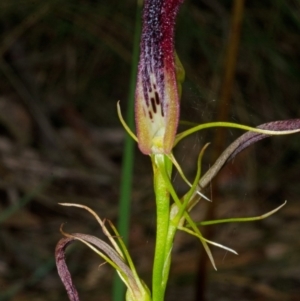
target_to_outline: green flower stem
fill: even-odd
[[[167,193],[171,195],[176,204],[174,204],[172,208],[169,212],[168,230],[166,237],[164,232],[162,236],[162,243],[164,247],[163,257],[164,258],[159,258],[160,262],[163,259],[162,275],[161,284],[161,290],[164,294],[166,287],[167,283],[170,269],[171,261],[171,253],[173,245],[174,238],[180,222],[184,214],[185,210],[190,198],[197,188],[197,184],[199,180],[201,172],[201,159],[203,154],[206,147],[204,147],[199,156],[198,161],[197,175],[196,176],[193,184],[189,192],[183,200],[181,201],[178,197],[172,185],[171,180],[171,171],[173,163],[171,158],[164,157],[165,161],[158,161],[158,169],[160,173],[161,179],[159,179],[159,183],[164,183],[163,189],[167,189]],[[161,216],[164,221],[168,219],[162,215]],[[170,165],[169,167],[165,168],[165,165]],[[160,252],[158,256],[163,256]],[[173,209],[178,212],[172,212]]]
[[[153,300],[163,300],[164,294],[168,279],[171,261],[171,252],[175,235],[181,219],[185,213],[185,209],[188,203],[189,199],[195,191],[201,174],[201,158],[206,147],[204,147],[199,156],[198,161],[197,175],[196,176],[193,184],[189,192],[182,202],[179,199],[171,183],[171,172],[173,164],[170,158],[164,155],[155,155],[152,157],[154,170],[154,187],[156,196],[157,212],[157,235],[155,257],[154,261],[153,282]],[[170,203],[169,205],[170,193],[177,206],[178,212],[173,214],[170,210]]]
[[[166,239],[168,235],[170,206],[170,197],[168,183],[165,181],[164,172],[171,176],[172,164],[168,157],[164,155],[159,154],[152,156],[152,160],[154,177],[154,188],[156,201],[157,215],[157,220],[156,225],[157,225],[155,250],[152,281],[152,301],[163,301],[168,274],[165,270],[169,270],[166,258],[170,256],[170,250],[166,250]]]

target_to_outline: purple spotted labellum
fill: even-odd
[[[174,32],[175,20],[179,7],[183,0],[145,0],[144,2],[142,35],[140,47],[140,57],[136,90],[135,111],[135,116],[138,144],[142,153],[147,154],[169,154],[172,149],[177,129],[179,117],[179,100],[175,67]]]

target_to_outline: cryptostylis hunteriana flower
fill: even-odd
[[[139,148],[143,154],[169,154],[173,147],[179,119],[179,93],[177,85],[177,78],[175,65],[174,32],[175,18],[182,0],[145,0],[144,3],[142,36],[140,47],[140,57],[136,90],[135,111],[136,128]]]
[[[135,98],[135,116],[137,137],[133,134],[124,121],[118,103],[118,113],[121,121],[127,131],[138,143],[139,148],[143,154],[150,155],[152,161],[157,218],[156,225],[156,240],[152,279],[152,293],[139,277],[132,260],[118,232],[110,222],[109,224],[113,231],[112,236],[100,218],[88,207],[76,204],[64,204],[62,205],[79,207],[87,210],[96,218],[110,242],[110,245],[94,236],[78,233],[68,234],[62,231],[65,237],[58,242],[56,249],[56,262],[59,274],[71,301],[79,301],[79,297],[65,262],[65,250],[68,245],[76,240],[83,242],[115,268],[121,278],[127,287],[126,301],[163,301],[168,279],[171,262],[171,253],[176,232],[180,230],[184,231],[199,238],[215,269],[214,260],[208,244],[217,246],[237,254],[234,250],[206,239],[202,235],[198,226],[230,222],[244,222],[265,218],[279,210],[284,204],[266,214],[256,217],[225,219],[195,223],[189,214],[191,210],[204,196],[201,192],[212,180],[223,166],[235,157],[238,153],[252,144],[271,135],[282,135],[295,133],[300,131],[300,119],[270,122],[254,128],[247,126],[226,122],[214,122],[195,126],[181,133],[176,135],[179,121],[181,85],[184,77],[184,71],[174,49],[174,34],[175,20],[179,7],[183,0],[144,0],[143,23]],[[209,127],[226,127],[237,128],[248,131],[226,148],[219,158],[205,174],[201,177],[201,160],[207,145],[201,149],[197,162],[197,172],[192,184],[187,180],[180,166],[172,154],[172,149],[182,139],[191,134]],[[180,197],[176,193],[171,180],[173,164],[183,179],[190,187],[186,194]]]

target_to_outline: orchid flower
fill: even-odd
[[[190,210],[203,198],[209,200],[204,196],[203,191],[225,164],[231,160],[242,150],[260,140],[273,135],[282,135],[300,132],[300,119],[270,122],[257,127],[253,127],[227,122],[214,122],[197,125],[178,134],[177,129],[179,123],[181,86],[184,79],[184,70],[174,48],[174,32],[176,15],[183,0],[144,0],[143,23],[135,98],[135,110],[136,136],[129,128],[123,120],[119,103],[117,107],[119,118],[125,129],[138,144],[140,151],[144,154],[150,156],[153,168],[153,177],[157,219],[156,240],[152,279],[152,293],[139,277],[127,250],[121,238],[116,242],[110,234],[102,221],[91,209],[80,205],[70,204],[87,210],[95,216],[111,243],[111,246],[94,236],[83,234],[68,234],[62,231],[65,237],[58,244],[56,250],[56,258],[59,273],[66,288],[70,301],[79,301],[78,294],[73,284],[68,270],[65,264],[64,252],[68,244],[75,240],[79,240],[96,252],[116,269],[127,287],[126,301],[163,301],[170,270],[172,248],[176,231],[180,230],[199,238],[214,268],[216,268],[209,245],[214,245],[236,254],[234,250],[203,237],[199,227],[218,223],[252,221],[268,217],[276,212],[286,203],[267,213],[257,217],[247,217],[196,222],[190,217]],[[202,177],[201,172],[201,161],[208,144],[203,147],[199,154],[197,162],[197,171],[193,181],[188,180],[172,153],[173,148],[183,139],[189,135],[201,130],[213,127],[223,127],[238,128],[247,132],[227,147],[210,169]],[[179,197],[172,184],[172,171],[174,165],[180,175],[189,187],[185,195]],[[114,233],[118,238],[118,231],[110,224]]]
[[[129,131],[130,135],[137,141],[139,148],[143,154],[150,155],[153,167],[157,212],[157,227],[156,246],[153,271],[153,300],[163,300],[163,294],[169,269],[173,239],[178,228],[198,237],[201,241],[214,267],[216,268],[208,244],[216,245],[234,253],[235,251],[222,245],[206,240],[203,236],[193,220],[189,217],[189,212],[201,198],[207,199],[201,192],[214,177],[224,164],[235,157],[241,150],[258,141],[271,135],[281,135],[299,132],[300,119],[268,123],[256,128],[225,122],[215,122],[198,125],[177,135],[180,106],[179,99],[181,92],[181,83],[184,78],[184,71],[174,48],[174,35],[175,19],[182,0],[144,0],[143,27],[140,48],[140,57],[136,89],[135,110],[135,116],[137,136]],[[199,156],[197,174],[192,185],[186,178],[181,168],[172,154],[173,147],[185,137],[198,131],[210,127],[231,127],[250,131],[239,139],[228,148],[224,152],[208,172],[201,178],[201,159],[207,146],[202,149]],[[185,182],[191,187],[183,198],[177,195],[171,183],[171,176],[173,164]],[[258,218],[264,218],[282,208],[278,207],[273,211],[260,217],[246,218],[246,220],[254,220]],[[127,130],[129,130],[122,118],[118,107],[120,119]],[[170,206],[171,199],[175,202]],[[246,221],[242,217],[239,221]],[[212,222],[207,220],[206,225]],[[186,221],[187,226],[183,226]]]

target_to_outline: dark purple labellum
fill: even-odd
[[[179,114],[179,101],[175,69],[174,32],[175,20],[180,4],[183,0],[144,0],[143,22],[143,26],[141,42],[141,49],[136,92],[136,102],[135,106],[136,124],[139,148],[144,154],[161,153],[170,153],[172,148],[177,129]]]

